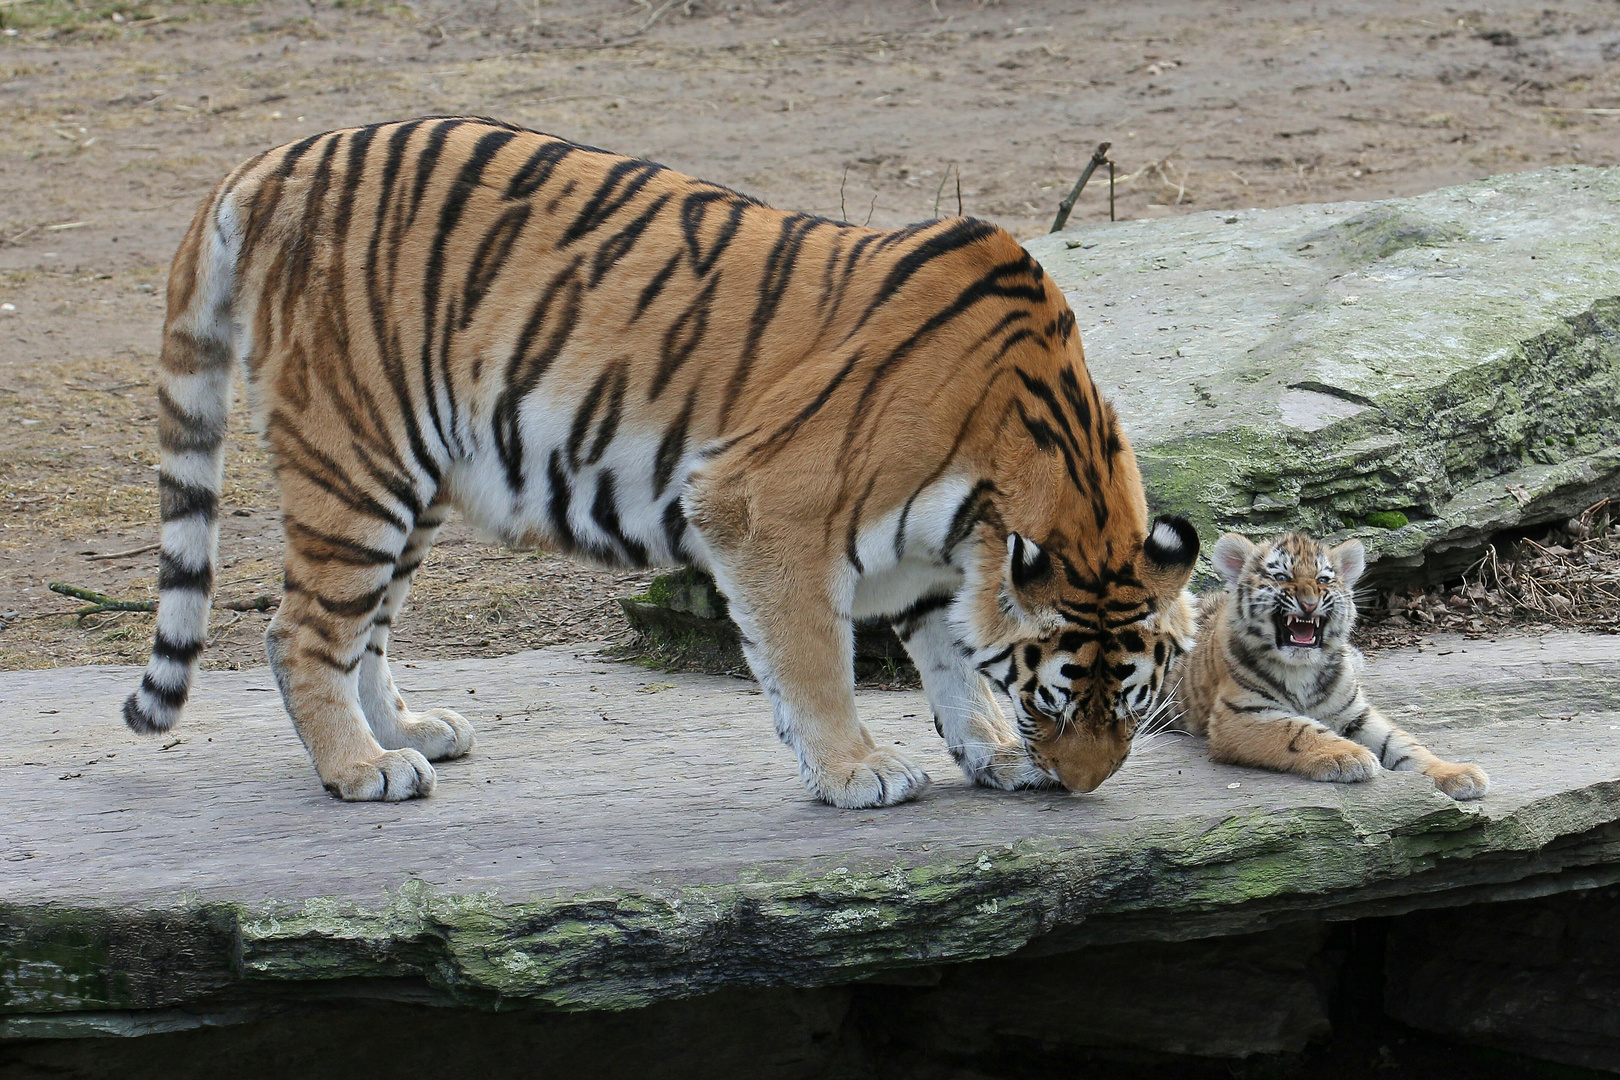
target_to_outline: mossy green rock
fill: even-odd
[[[1500,177],[1396,201],[1307,205],[1078,227],[1026,245],[1062,287],[1075,310],[1093,377],[1116,404],[1137,452],[1153,503],[1197,522],[1206,542],[1225,529],[1260,534],[1289,529],[1363,538],[1378,576],[1444,576],[1462,567],[1495,531],[1569,518],[1605,495],[1620,495],[1620,170],[1570,166]],[[1374,513],[1397,511],[1410,520],[1400,528],[1357,527]]]

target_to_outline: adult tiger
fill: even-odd
[[[254,419],[273,451],[287,542],[284,598],[265,641],[284,702],[326,788],[347,800],[401,800],[434,790],[433,760],[466,754],[473,729],[451,710],[408,711],[385,659],[391,621],[450,506],[512,545],[540,545],[612,565],[692,564],[715,575],[808,789],[838,807],[890,805],[916,796],[929,778],[898,750],[876,745],[855,714],[851,619],[888,615],[916,661],[941,734],[969,778],[1002,789],[1053,783],[1090,791],[1117,769],[1170,661],[1189,645],[1193,618],[1183,591],[1197,551],[1197,534],[1179,518],[1149,524],[1134,455],[1086,372],[1072,312],[1040,268],[1003,229],[972,219],[937,220],[885,232],[788,212],[658,166],[485,119],[445,116],[322,133],[262,154],[234,170],[203,203],[173,262],[161,359],[161,597],[152,660],[124,715],[137,732],[165,731],[177,721],[205,641],[216,551],[223,436],[234,362],[243,365]],[[1010,693],[1018,725],[1008,724],[983,675]]]

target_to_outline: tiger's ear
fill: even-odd
[[[1053,565],[1050,555],[1038,545],[1013,531],[1008,537],[1008,551],[1006,577],[1014,592],[1019,593],[1049,581],[1053,574]]]
[[[1228,587],[1235,585],[1242,574],[1245,565],[1255,550],[1255,545],[1242,535],[1228,532],[1218,539],[1211,552],[1211,562]]]
[[[1147,584],[1160,594],[1177,593],[1185,587],[1190,579],[1200,547],[1200,542],[1195,528],[1186,519],[1176,516],[1162,515],[1154,520],[1143,542],[1142,553],[1143,557],[1142,574]]]
[[[1329,551],[1329,559],[1336,572],[1346,585],[1352,585],[1364,573],[1366,566],[1365,548],[1360,540],[1350,539]]]

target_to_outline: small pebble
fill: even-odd
[[[14,304],[9,303],[0,303],[0,312],[8,313],[13,313],[17,310]]]
[[[1228,790],[1237,789],[1241,787],[1241,782],[1234,782],[1227,785]]]

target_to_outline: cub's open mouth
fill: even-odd
[[[1321,647],[1321,615],[1309,618],[1294,615],[1280,614],[1276,617],[1278,648],[1286,646],[1316,648]]]

